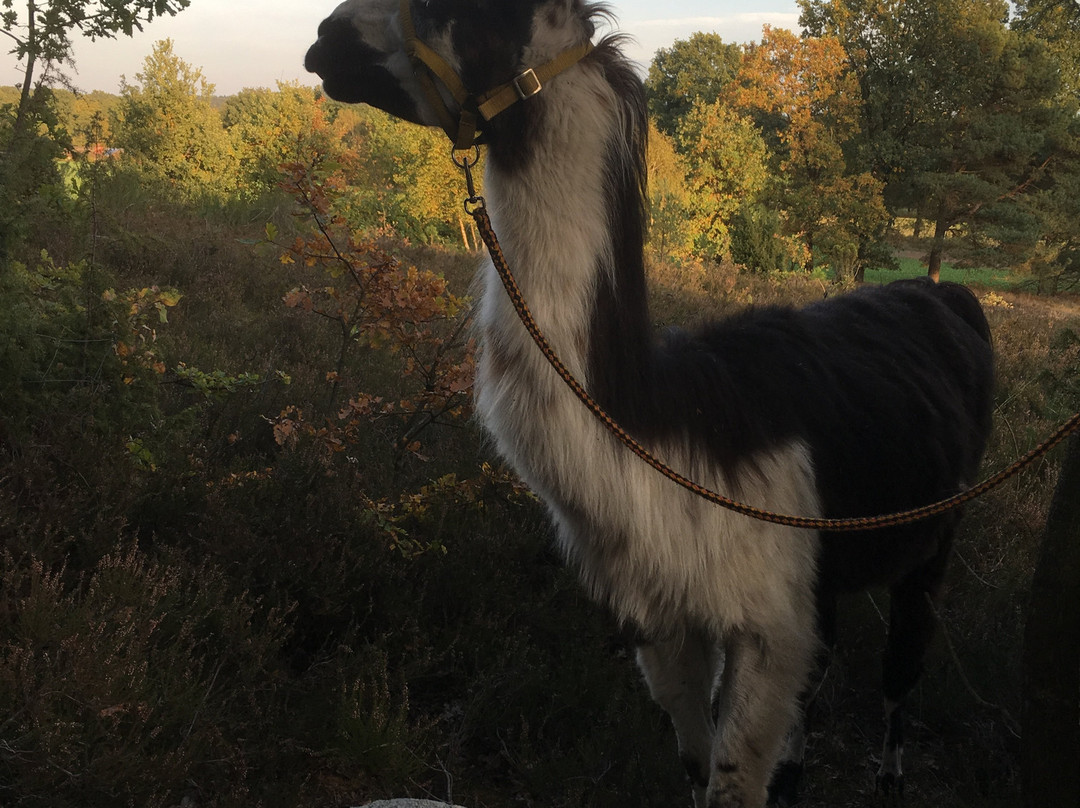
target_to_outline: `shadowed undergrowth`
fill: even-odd
[[[13,806],[342,805],[395,794],[445,798],[470,806],[641,806],[689,804],[669,721],[649,700],[619,629],[585,598],[554,552],[541,506],[498,466],[463,406],[448,407],[412,435],[416,412],[431,413],[435,399],[419,395],[432,361],[468,361],[467,304],[426,312],[423,340],[375,324],[363,336],[326,304],[282,303],[298,288],[339,300],[350,273],[385,259],[385,271],[428,273],[447,282],[447,295],[467,296],[472,256],[406,245],[352,244],[353,267],[337,277],[295,245],[311,236],[282,199],[264,209],[275,226],[231,223],[157,205],[111,207],[103,196],[99,216],[115,215],[93,265],[78,262],[79,244],[53,238],[49,259],[22,255],[19,273],[5,271],[3,415],[0,422],[0,804]],[[1019,714],[1019,657],[1027,590],[1057,466],[1052,458],[968,508],[941,618],[945,629],[912,702],[913,727],[907,747],[910,804],[1018,805],[1017,740],[1010,728]],[[998,351],[998,402],[988,472],[1031,447],[1080,404],[1080,313],[1074,301],[998,291],[983,294]],[[846,603],[838,651],[823,689],[808,755],[807,805],[866,805],[881,727],[878,676],[886,596],[871,592]],[[652,271],[657,324],[684,323],[754,304],[802,302],[835,292],[827,282],[807,276],[750,275],[727,268],[657,266]]]

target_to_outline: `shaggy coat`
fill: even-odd
[[[644,91],[635,69],[612,36],[542,89],[484,125],[488,154],[485,192],[495,230],[536,320],[565,364],[607,410],[650,451],[696,482],[760,508],[803,516],[851,517],[897,511],[947,497],[970,485],[977,472],[990,424],[992,363],[987,324],[974,297],[962,287],[919,280],[866,288],[803,308],[756,308],[693,332],[674,331],[658,339],[651,332],[643,263],[646,216],[645,144],[647,125]],[[808,689],[819,649],[831,640],[835,594],[881,584],[892,588],[892,622],[885,662],[888,729],[879,779],[886,788],[901,778],[899,702],[915,682],[933,623],[926,596],[937,595],[956,515],[950,514],[910,526],[870,532],[823,534],[750,520],[696,498],[644,465],[599,424],[556,376],[519,321],[489,260],[478,274],[480,355],[475,386],[476,409],[498,449],[549,507],[563,551],[593,596],[638,633],[638,660],[653,696],[672,716],[698,806],[761,806],[774,775],[773,795],[790,800],[801,759],[801,695]],[[574,0],[413,0],[412,13],[419,36],[457,70],[467,88],[478,94],[593,37],[599,8]],[[405,52],[396,0],[347,0],[323,24],[306,60],[335,99],[367,102],[417,124],[437,124]]]

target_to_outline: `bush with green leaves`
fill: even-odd
[[[66,430],[132,434],[154,419],[157,395],[155,388],[165,369],[157,343],[157,329],[167,321],[167,311],[181,299],[177,290],[154,287],[115,292],[102,271],[86,261],[63,265],[56,262],[44,251],[32,265],[12,261],[0,275],[0,292],[6,304],[0,309],[0,421],[9,440],[41,439],[50,432],[62,434]]]
[[[750,270],[764,272],[787,271],[794,269],[789,249],[782,239],[780,217],[773,211],[761,205],[743,204],[735,215],[730,227],[732,260],[737,264]]]

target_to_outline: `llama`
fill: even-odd
[[[457,140],[454,122],[476,115],[488,153],[484,188],[493,224],[536,320],[568,368],[634,437],[688,478],[766,510],[808,516],[860,516],[901,510],[955,494],[974,481],[989,430],[993,376],[989,329],[975,297],[960,286],[911,281],[857,291],[801,308],[757,308],[695,331],[651,336],[644,271],[646,110],[642,82],[612,34],[588,48],[605,8],[579,0],[346,0],[322,23],[305,63],[335,100],[368,103],[415,124],[444,127]],[[791,804],[801,768],[804,707],[823,651],[831,644],[837,594],[878,585],[891,589],[890,623],[882,668],[887,727],[877,785],[893,792],[901,787],[902,701],[919,676],[957,516],[949,513],[909,526],[852,533],[814,532],[752,520],[696,498],[641,463],[592,417],[561,381],[526,334],[488,260],[479,269],[477,323],[481,348],[474,388],[476,410],[499,451],[547,505],[563,552],[592,596],[635,632],[637,660],[651,695],[671,716],[697,808]],[[507,109],[483,113],[490,88],[517,90]],[[416,63],[413,33],[442,65],[438,70]]]

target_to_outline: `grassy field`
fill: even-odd
[[[965,268],[955,267],[944,261],[941,268],[941,279],[964,284],[997,289],[1010,289],[1015,287],[1020,280],[1009,269],[986,268]],[[865,281],[873,283],[885,283],[902,278],[926,276],[927,266],[915,258],[899,258],[900,269],[868,269],[865,274]]]

